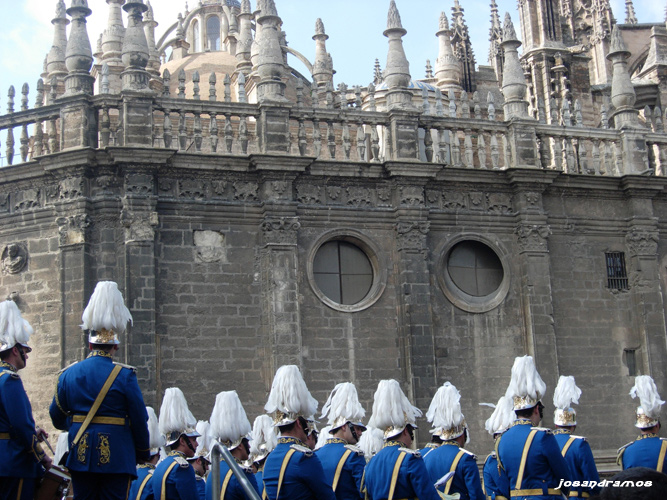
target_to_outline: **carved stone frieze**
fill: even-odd
[[[400,203],[401,205],[411,207],[419,207],[424,206],[424,191],[422,187],[412,186],[405,186],[400,189],[401,194]]]
[[[20,211],[35,208],[40,206],[40,190],[35,188],[33,189],[27,189],[16,193],[14,200],[14,211]]]
[[[148,174],[142,174],[135,173],[131,174],[127,174],[125,180],[125,190],[126,194],[130,194],[142,196],[151,196],[153,193],[153,185],[154,183],[153,176]]]
[[[317,205],[321,204],[321,200],[320,196],[321,188],[318,186],[310,184],[302,184],[297,187],[297,202],[308,205]]]
[[[64,179],[60,182],[59,187],[59,200],[72,200],[80,197],[84,195],[84,178],[70,178]]]
[[[183,198],[201,200],[206,198],[206,182],[202,180],[183,179],[179,183],[179,197]]]
[[[215,196],[219,197],[223,197],[226,193],[228,184],[227,181],[213,181],[211,185],[212,185],[213,192]]]
[[[261,224],[261,228],[263,236],[264,245],[297,245],[298,230],[300,229],[301,225],[297,217],[268,217]]]
[[[477,191],[469,193],[470,207],[471,210],[484,210],[485,206],[484,201],[485,201],[485,197],[484,193]]]
[[[426,221],[416,222],[407,222],[403,221],[396,224],[395,228],[397,235],[398,250],[401,251],[423,253],[427,251],[426,239],[430,229],[430,222]]]
[[[461,210],[467,208],[467,198],[465,193],[457,192],[445,192],[444,195],[443,208],[446,210],[452,210],[456,211]]]
[[[659,238],[657,232],[636,229],[632,229],[626,236],[626,242],[630,251],[630,255],[635,256],[653,256],[657,255],[657,251]]]
[[[125,242],[147,242],[154,241],[155,235],[155,229],[159,223],[158,212],[136,212],[126,209],[122,209],[120,217],[121,223],[125,229]]]
[[[335,202],[335,201],[339,201],[340,197],[342,193],[342,188],[338,186],[328,186],[326,190],[328,199]]]
[[[7,194],[0,194],[0,211],[1,213],[5,213],[9,211],[9,195]]]
[[[390,205],[392,189],[390,186],[382,186],[377,188],[377,194],[380,206],[388,206]]]
[[[505,193],[489,193],[487,196],[487,209],[489,213],[494,214],[512,214],[512,199],[510,195]]]
[[[90,220],[87,214],[79,214],[75,215],[57,218],[56,222],[59,227],[59,245],[62,246],[72,245],[84,243],[86,240],[86,233],[87,229],[90,225]]]
[[[119,178],[113,175],[101,175],[96,177],[91,184],[91,189],[94,194],[111,194],[114,188],[117,188],[119,185]]]
[[[542,225],[522,223],[514,230],[518,238],[519,248],[523,251],[545,252],[548,250],[547,243],[547,239],[552,233],[551,228],[547,225]]]
[[[431,206],[435,206],[436,208],[440,208],[440,203],[442,199],[442,193],[440,190],[430,189],[426,189],[425,192],[425,196],[427,203]]]
[[[28,252],[26,246],[23,244],[17,243],[13,243],[5,246],[1,256],[2,261],[1,264],[3,273],[8,274],[17,274],[25,270],[28,262]]]
[[[167,178],[160,178],[158,184],[158,188],[161,193],[170,194],[173,192],[173,187],[174,189],[175,182],[173,179]]]
[[[268,183],[268,189],[267,194],[270,199],[281,199],[287,194],[290,187],[290,183],[286,181],[281,181],[275,180]]]
[[[234,201],[242,201],[246,202],[251,201],[258,201],[258,184],[255,182],[233,182],[234,194]]]
[[[346,189],[347,197],[347,205],[350,205],[358,207],[368,207],[372,206],[371,190],[365,187],[355,186]]]
[[[528,192],[523,194],[524,199],[527,207],[533,209],[540,208],[541,200],[541,194],[534,192]]]

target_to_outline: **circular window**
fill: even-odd
[[[508,265],[500,255],[485,241],[480,237],[472,237],[468,235],[460,237],[449,243],[442,254],[441,269],[438,276],[441,287],[449,300],[460,309],[477,313],[486,312],[498,306],[505,298],[509,289]]]
[[[334,232],[322,237],[313,248],[309,261],[308,276],[311,286],[318,297],[329,306],[335,309],[343,311],[356,311],[364,309],[373,304],[380,295],[385,283],[384,272],[378,271],[386,267],[379,264],[375,247],[363,237],[344,233]]]

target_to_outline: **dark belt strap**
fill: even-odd
[[[127,419],[119,417],[94,416],[90,423],[93,424],[101,424],[110,425],[123,426],[127,423]],[[75,415],[71,418],[73,423],[81,423],[85,422],[86,415]]]
[[[0,433],[0,440],[7,440],[11,439],[10,433]]]

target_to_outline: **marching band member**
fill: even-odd
[[[250,452],[253,464],[256,468],[255,478],[259,490],[263,490],[263,472],[266,459],[276,446],[278,437],[272,419],[267,415],[260,415],[254,420],[250,443]]]
[[[630,393],[633,399],[639,397],[640,405],[637,409],[635,427],[640,428],[640,435],[636,440],[623,446],[619,450],[617,462],[624,470],[635,467],[646,467],[654,469],[660,472],[667,472],[667,440],[658,436],[661,426],[659,418],[661,408],[664,403],[660,398],[655,384],[651,376],[636,376],[635,384]]]
[[[468,429],[464,416],[461,411],[459,391],[449,381],[437,390],[426,415],[427,420],[433,424],[434,428],[431,432],[442,440],[442,445],[434,449],[423,459],[429,473],[431,482],[436,483],[449,472],[455,473],[444,485],[444,495],[459,493],[461,500],[485,500],[475,455],[464,449],[463,445],[469,441]]]
[[[599,481],[599,476],[590,446],[584,437],[572,435],[577,426],[576,411],[569,405],[577,404],[582,391],[576,386],[574,376],[560,376],[557,386],[554,393],[553,401],[556,408],[554,415],[554,423],[556,428],[554,434],[562,454],[569,466],[572,480],[581,483],[595,481],[596,487],[572,486],[569,493],[570,497],[586,498],[600,492],[601,488],[596,485]]]
[[[421,411],[412,405],[404,394],[396,380],[381,380],[374,396],[373,412],[368,427],[376,427],[384,431],[384,446],[370,461],[366,468],[364,490],[369,500],[376,500],[418,498],[422,500],[439,500],[439,495],[430,479],[422,458],[418,451],[411,449],[414,439],[413,431],[417,428],[415,420],[422,415]]]
[[[495,443],[498,439],[512,424],[515,416],[513,408],[513,403],[511,398],[507,396],[502,396],[499,400],[491,416],[486,420],[485,425],[486,430],[493,438]],[[488,500],[507,500],[500,491],[499,486],[499,477],[498,462],[495,450],[486,457],[483,469],[483,490]]]
[[[332,486],[338,500],[349,499],[362,499],[361,488],[366,463],[362,449],[355,446],[366,428],[362,422],[365,412],[358,399],[356,387],[351,383],[343,383],[336,385],[322,409],[322,418],[328,418],[329,431],[324,446],[317,450],[316,455],[321,461],[327,483]]]
[[[143,463],[137,465],[137,478],[132,483],[128,497],[128,500],[152,500],[153,496],[151,479],[160,455],[160,448],[165,445],[164,437],[159,433],[158,420],[153,407],[146,407],[148,418],[148,427],[150,439],[150,458]]]
[[[570,474],[568,466],[561,454],[555,438],[549,429],[537,427],[542,419],[543,405],[541,400],[546,390],[546,385],[537,372],[532,356],[516,357],[512,370],[511,382],[506,394],[512,398],[516,419],[508,430],[496,440],[496,450],[500,471],[499,488],[505,497],[516,499],[538,500],[561,499],[564,492],[567,496],[567,488],[557,489],[561,484],[561,480],[570,481]]]
[[[149,460],[149,434],[147,424],[148,417],[134,368],[113,362],[112,357],[120,349],[118,335],[124,332],[132,317],[125,304],[121,293],[114,282],[104,281],[98,283],[82,316],[82,328],[88,335],[90,353],[87,358],[64,369],[59,375],[55,394],[49,410],[53,425],[58,429],[68,431],[70,440],[66,465],[71,474],[74,500],[96,498],[103,494],[104,498],[126,500],[130,484],[137,474],[137,460]]]
[[[306,445],[309,426],[307,419],[316,413],[318,403],[311,395],[297,366],[293,365],[286,365],[279,368],[275,375],[265,410],[271,416],[280,433],[277,446],[266,459],[263,476],[264,488],[263,494],[270,500],[335,500],[335,494],[326,481],[320,460]]]
[[[0,500],[33,500],[36,482],[52,464],[51,458],[46,455],[39,442],[49,435],[35,426],[31,405],[18,372],[27,366],[28,355],[32,350],[27,344],[33,332],[32,327],[22,316],[15,302],[8,300],[0,303]]]
[[[159,421],[160,433],[165,436],[166,446],[168,451],[167,457],[158,464],[151,479],[153,494],[155,499],[168,500],[199,500],[195,471],[187,459],[195,455],[197,447],[197,439],[201,435],[195,430],[196,420],[190,411],[183,392],[178,388],[168,388],[165,393],[160,412]]]
[[[197,488],[200,500],[206,500],[206,482],[205,477],[211,464],[210,459],[211,427],[208,421],[199,421],[196,426],[196,432],[201,435],[197,439],[198,445],[194,456],[187,459],[194,470],[196,475]]]
[[[250,451],[248,435],[251,431],[251,426],[241,402],[236,391],[220,392],[216,398],[215,404],[210,418],[212,438],[227,448],[245,474],[252,487],[259,493],[257,483],[251,469],[244,467],[243,463],[248,460]],[[245,500],[247,497],[239,481],[228,464],[223,459],[220,463],[220,479],[221,485],[220,500]],[[206,489],[206,500],[212,500],[213,496],[212,484],[209,480]]]
[[[384,434],[382,430],[369,426],[359,439],[358,447],[363,451],[365,460],[368,463],[372,457],[376,455],[384,446]]]

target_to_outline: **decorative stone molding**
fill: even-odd
[[[208,263],[223,262],[227,262],[227,254],[224,234],[216,231],[204,230],[202,231],[194,231],[195,259],[197,262]]]
[[[80,178],[69,178],[61,180],[59,187],[59,200],[70,200],[78,198],[84,195],[84,179]]]
[[[184,198],[193,199],[197,199],[201,200],[206,199],[206,182],[201,180],[181,180],[179,183],[179,197]]]
[[[549,225],[535,225],[523,223],[515,229],[515,233],[518,237],[518,242],[522,252],[530,251],[539,252],[547,252],[547,238],[553,233]]]
[[[626,236],[626,242],[630,251],[630,255],[635,256],[648,256],[652,257],[657,255],[657,250],[659,239],[657,232],[636,229],[632,229]]]
[[[297,217],[281,217],[277,218],[266,218],[261,224],[261,228],[265,245],[296,245],[297,241],[298,230],[300,229],[301,225]]]
[[[443,208],[447,210],[452,210],[456,211],[467,208],[467,198],[465,193],[457,192],[446,192],[444,196]]]
[[[151,196],[153,193],[153,185],[154,183],[153,176],[149,174],[127,174],[125,181],[125,190],[126,194],[130,194],[142,196]]]
[[[358,207],[368,207],[372,206],[372,201],[371,192],[369,188],[357,186],[345,189],[348,196],[347,205],[350,205]]]
[[[310,184],[302,184],[297,187],[297,202],[308,205],[317,205],[321,204],[321,200],[320,195],[321,188],[318,186]]]
[[[424,206],[424,191],[422,187],[412,186],[408,186],[400,188],[401,195],[400,204],[404,206],[413,207],[419,207]]]
[[[488,205],[487,208],[489,213],[496,214],[512,214],[512,199],[510,195],[505,193],[488,193],[487,196]]]
[[[27,189],[17,193],[15,197],[14,204],[14,210],[17,211],[27,210],[33,208],[40,207],[40,189]]]
[[[330,186],[328,187],[327,188],[327,196],[329,200],[336,201],[339,199],[342,192],[341,188],[337,186]]]
[[[246,202],[251,201],[258,201],[258,184],[255,182],[233,182],[234,194],[234,201],[242,201]]]
[[[2,271],[6,274],[17,274],[25,270],[28,262],[28,252],[24,244],[14,243],[5,246],[1,256],[2,262]]]
[[[523,195],[527,206],[530,208],[539,208],[540,206],[541,200],[541,196],[539,193],[533,192],[528,192]]]
[[[396,224],[395,229],[397,233],[398,250],[410,252],[423,253],[427,251],[426,240],[427,236],[430,230],[430,222],[426,221],[420,222],[400,222]]]
[[[123,209],[120,216],[120,220],[125,229],[125,243],[136,242],[149,242],[154,241],[155,235],[155,229],[159,224],[158,212],[142,213],[133,212],[127,209]]]
[[[56,222],[59,227],[59,245],[62,246],[74,245],[84,243],[86,238],[86,230],[90,225],[90,221],[87,214],[79,214],[77,215],[56,218]]]
[[[0,196],[0,212],[5,213],[9,211],[9,195],[7,194],[3,194],[1,195]]]

